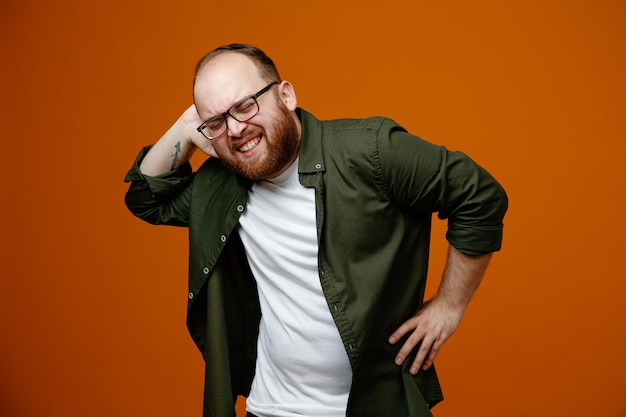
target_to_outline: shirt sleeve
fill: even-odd
[[[437,213],[439,219],[448,219],[447,239],[457,250],[470,255],[478,255],[500,250],[502,243],[503,219],[508,206],[508,198],[502,186],[484,169],[462,152],[453,152],[412,135],[391,120],[386,120],[381,126],[377,140],[377,155],[383,180],[388,194],[393,201],[409,210],[422,214]]]
[[[147,146],[142,149],[123,180],[131,183],[125,197],[125,204],[134,215],[151,224],[162,224],[180,226],[188,226],[189,206],[191,187],[190,186],[193,176],[191,164],[187,162],[176,169],[158,176],[147,176],[140,171],[139,167],[143,159],[152,146]]]

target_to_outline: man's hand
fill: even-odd
[[[195,105],[192,105],[186,109],[177,122],[181,124],[184,132],[184,136],[188,138],[191,142],[196,147],[206,154],[213,157],[218,157],[212,145],[212,141],[203,136],[197,129],[203,122],[199,117]]]
[[[466,308],[479,284],[491,258],[491,253],[477,256],[466,255],[450,245],[447,262],[437,295],[429,301],[425,302],[417,314],[402,324],[389,338],[389,343],[394,344],[406,335],[412,332],[400,349],[395,359],[396,365],[401,365],[416,347],[419,346],[416,356],[409,370],[410,374],[417,374],[420,368],[427,370],[433,363],[442,346],[458,328]]]
[[[412,332],[397,354],[395,361],[396,365],[401,365],[416,347],[420,345],[416,356],[408,372],[415,375],[421,367],[424,371],[430,367],[445,341],[452,335],[459,325],[463,315],[463,310],[447,307],[440,299],[436,298],[424,303],[419,312],[400,326],[389,338],[389,343],[394,344],[408,333]]]

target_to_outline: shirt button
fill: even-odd
[[[225,235],[221,235],[220,239],[222,243],[225,243],[227,239]]]
[[[210,271],[210,269],[209,268],[205,266],[203,269],[203,274],[208,275]]]
[[[240,213],[242,213],[244,210],[244,206],[242,205],[238,205],[237,207],[237,211]]]
[[[192,300],[194,296],[193,292],[189,292],[188,295],[189,299]]]
[[[320,168],[321,170],[322,165],[318,163],[318,164],[315,165],[315,168],[319,170]]]

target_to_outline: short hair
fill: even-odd
[[[261,76],[268,82],[277,81],[281,80],[279,73],[272,59],[263,52],[260,48],[248,44],[236,43],[224,45],[217,48],[210,52],[200,59],[195,68],[193,85],[195,85],[198,74],[203,67],[214,58],[224,53],[238,53],[249,57],[255,64],[259,70]]]

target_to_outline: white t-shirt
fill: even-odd
[[[316,227],[315,189],[304,187],[298,182],[297,160],[283,174],[272,180],[256,182],[251,189],[246,210],[240,219],[240,233],[251,268],[257,282],[262,315],[259,334],[256,373],[247,402],[248,411],[260,417],[337,417],[345,415],[352,374],[347,355],[323,294],[318,273],[318,247]]]

